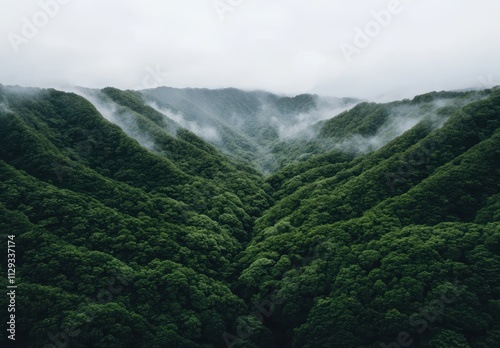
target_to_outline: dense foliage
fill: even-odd
[[[269,121],[272,114],[286,124],[286,117],[310,112],[319,106],[318,96],[282,97],[263,92],[158,89],[139,93],[111,88],[79,91],[80,95],[52,90],[0,86],[0,231],[6,245],[7,235],[16,235],[16,341],[26,347],[361,347],[497,347],[500,334],[500,90],[430,93],[407,100],[383,104],[361,103],[331,119],[307,128],[314,136],[282,139]],[[210,142],[184,128],[205,118],[204,127],[215,128],[221,138]],[[258,170],[272,157],[276,171],[266,177]],[[7,308],[8,297],[2,296],[1,307]],[[5,258],[0,270],[7,275]],[[357,101],[345,99],[346,106]],[[7,286],[5,275],[0,284]]]

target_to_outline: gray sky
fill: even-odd
[[[337,96],[349,96],[383,100],[406,97],[433,90],[500,85],[500,0],[357,0],[52,0],[0,0],[0,83],[47,87],[78,85],[89,87],[147,88],[162,85],[177,87],[234,87],[246,89],[260,89],[289,94],[310,93]]]

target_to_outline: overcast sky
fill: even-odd
[[[0,83],[10,85],[53,87],[72,85],[91,87],[145,88],[159,86],[261,89],[286,94],[315,93],[325,95],[383,99],[401,98],[432,90],[457,89],[500,84],[500,1],[492,0],[264,0],[0,0]]]

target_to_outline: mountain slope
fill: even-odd
[[[409,337],[423,347],[440,347],[448,336],[465,347],[492,347],[500,331],[496,321],[495,302],[500,290],[499,280],[490,272],[500,266],[500,256],[494,242],[498,237],[499,221],[493,218],[484,219],[481,211],[492,209],[498,197],[500,170],[500,95],[497,89],[488,99],[469,104],[453,114],[441,129],[418,133],[414,128],[377,151],[349,162],[343,159],[326,178],[304,176],[312,182],[302,182],[293,193],[284,197],[258,220],[256,237],[240,257],[236,292],[248,302],[266,301],[272,293],[279,303],[266,325],[273,328],[278,346],[310,347],[375,347],[384,342],[397,342],[399,331],[408,332]],[[436,310],[428,306],[449,292],[455,294],[455,300]],[[427,319],[417,308],[428,308],[432,319]],[[470,313],[462,318],[455,313]]]
[[[35,312],[19,323],[18,335],[29,340],[32,347],[47,344],[56,336],[68,339],[65,330],[71,322],[81,333],[72,342],[72,346],[118,346],[137,345],[146,347],[179,344],[221,344],[223,338],[210,332],[225,330],[234,320],[243,303],[231,293],[225,280],[232,264],[231,260],[251,236],[253,216],[268,205],[267,194],[260,189],[262,178],[238,169],[218,154],[205,151],[212,148],[204,143],[202,149],[179,146],[192,163],[205,164],[217,169],[215,175],[185,173],[183,164],[147,150],[116,126],[105,120],[89,102],[76,95],[50,90],[19,90],[2,86],[1,97],[8,108],[0,114],[0,198],[2,232],[16,235],[19,289],[23,312],[32,307]],[[43,298],[50,295],[66,305],[64,310],[44,306]],[[101,298],[104,292],[113,300],[97,306],[91,303]],[[184,322],[191,317],[198,329],[194,331]],[[161,305],[172,295],[177,300],[166,307]],[[180,276],[190,280],[180,284]],[[153,315],[153,308],[161,312]],[[145,292],[147,282],[150,293]],[[111,322],[106,317],[117,318]]]

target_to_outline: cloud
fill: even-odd
[[[366,153],[380,148],[405,132],[409,130],[425,119],[430,124],[433,129],[440,128],[451,115],[449,110],[443,112],[439,112],[447,107],[458,107],[477,99],[481,96],[473,96],[472,98],[458,99],[437,99],[430,103],[419,105],[396,105],[391,108],[386,122],[378,129],[375,135],[367,136],[356,134],[335,144],[336,148],[344,151],[358,153]]]
[[[334,117],[345,111],[350,109],[356,105],[359,101],[346,102],[341,100],[331,100],[327,98],[318,98],[317,107],[309,112],[305,113],[300,113],[293,115],[292,119],[285,122],[276,117],[272,117],[272,124],[277,127],[279,136],[281,140],[300,137],[305,139],[308,138],[312,138],[316,135],[316,131],[311,126],[321,121],[329,119]]]
[[[160,107],[154,102],[149,102],[148,105],[164,115],[166,117],[176,122],[180,127],[185,128],[189,130],[199,136],[208,141],[215,142],[219,142],[221,139],[215,127],[207,126],[203,126],[195,121],[186,120],[182,114],[178,112],[173,112],[165,108]]]
[[[11,112],[11,111],[8,106],[4,103],[0,102],[0,112],[5,113]]]
[[[400,0],[402,10],[358,53],[354,54],[349,65],[340,48],[342,42],[353,43],[357,28],[363,31],[374,18],[373,14],[387,9],[390,0],[348,1],[313,0],[306,2],[298,0],[244,0],[240,2],[220,0],[234,7],[221,20],[211,1],[188,2],[178,1],[161,2],[152,0],[104,1],[27,0],[22,2],[5,1],[0,14],[0,60],[2,64],[0,83],[47,87],[57,87],[67,84],[98,88],[109,86],[125,89],[140,86],[148,73],[148,67],[160,66],[162,71],[170,72],[160,84],[176,87],[191,87],[259,89],[290,94],[309,93],[338,96],[348,96],[378,100],[398,99],[433,90],[464,88],[478,85],[478,76],[492,76],[492,80],[500,80],[500,46],[496,45],[500,24],[496,17],[500,10],[500,2],[493,0],[474,2],[462,0],[443,0],[438,3],[430,0]],[[20,36],[27,21],[36,26],[36,34],[18,46],[17,54],[8,38],[12,33]],[[61,3],[58,12],[46,22],[35,22],[36,15],[44,11],[40,4]]]
[[[75,88],[65,90],[68,92],[72,92],[81,96],[91,102],[103,117],[109,121],[117,125],[128,135],[137,141],[142,146],[150,150],[154,150],[155,146],[154,140],[152,138],[146,131],[141,130],[136,120],[136,115],[120,106],[111,100],[101,92],[97,90],[92,90]]]

